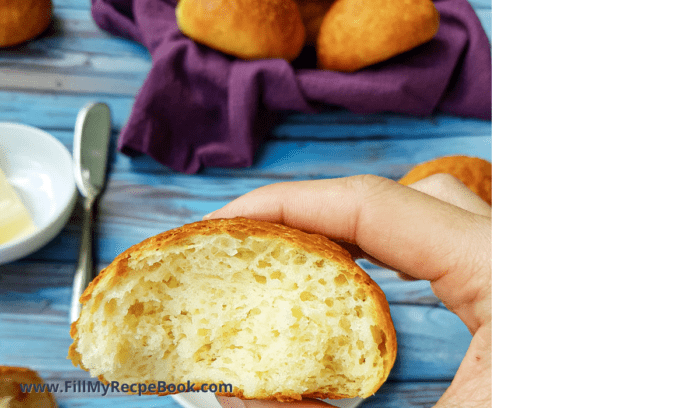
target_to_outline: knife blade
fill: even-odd
[[[73,152],[74,162],[74,175],[75,181],[82,198],[83,216],[80,246],[78,260],[73,285],[70,314],[70,321],[73,322],[78,319],[80,312],[80,304],[79,299],[86,288],[96,275],[93,263],[93,234],[95,218],[95,209],[100,195],[104,189],[106,177],[111,126],[111,116],[109,107],[103,103],[89,103],[82,108],[78,114],[75,127]]]

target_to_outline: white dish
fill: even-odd
[[[175,401],[185,408],[221,408],[221,405],[217,401],[214,393],[202,392],[198,393],[186,393],[176,394],[172,396]],[[339,408],[354,408],[358,407],[362,400],[361,398],[352,398],[354,399],[330,400],[326,400],[324,401]]]
[[[16,239],[0,245],[0,264],[8,263],[24,257],[43,247],[61,231],[67,222],[73,210],[77,196],[77,192],[73,177],[72,157],[64,145],[48,133],[30,126],[12,123],[0,122],[0,165],[8,181],[13,187],[28,210],[37,228],[35,232],[20,239]]]

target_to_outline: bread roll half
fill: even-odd
[[[387,378],[396,357],[397,343],[387,301],[381,289],[352,259],[347,251],[326,238],[272,223],[237,218],[202,221],[164,232],[130,248],[115,259],[88,287],[80,299],[83,306],[79,319],[72,325],[69,359],[104,382],[183,384],[190,381],[198,390],[203,383],[231,384],[233,388],[220,394],[242,398],[287,401],[309,398],[367,397],[374,393]]]

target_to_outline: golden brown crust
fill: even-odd
[[[225,53],[245,59],[281,58],[291,61],[299,55],[304,44],[305,38],[304,26],[296,3],[292,0],[180,0],[176,8],[177,25],[184,34],[198,42]]]
[[[445,156],[423,163],[417,165],[399,180],[399,184],[409,185],[429,176],[440,173],[444,173],[452,175],[461,181],[471,190],[478,195],[486,202],[490,205],[492,204],[492,164],[488,161],[476,157],[462,156]]]
[[[411,49],[432,39],[437,32],[439,24],[439,14],[431,0],[336,0],[324,18],[319,31],[317,43],[317,54],[319,67],[323,69],[347,72],[351,72],[388,59]]]
[[[13,46],[27,41],[37,36],[47,29],[50,23],[52,15],[52,4],[51,0],[0,0],[0,47]]]
[[[113,287],[129,273],[140,273],[136,271],[129,271],[128,260],[133,257],[138,258],[145,252],[163,249],[173,246],[186,245],[190,237],[220,234],[224,233],[241,240],[250,236],[283,240],[291,247],[296,247],[314,254],[338,265],[340,270],[346,270],[346,279],[351,279],[361,285],[368,294],[368,298],[373,300],[378,314],[375,319],[376,324],[387,336],[384,340],[385,351],[383,373],[381,381],[377,383],[373,393],[386,381],[396,358],[397,348],[396,335],[390,313],[389,305],[384,294],[378,285],[354,261],[348,251],[324,236],[315,234],[309,234],[283,225],[238,217],[233,219],[216,219],[196,222],[161,233],[132,246],[121,254],[91,282],[80,298],[81,303],[85,304],[93,296],[97,296]],[[314,392],[300,395],[296,394],[288,395],[283,394],[244,396],[240,389],[231,393],[219,393],[225,396],[234,396],[240,398],[291,401],[303,398],[314,398],[335,399],[351,397],[343,394]],[[75,342],[70,346],[68,356],[74,364],[82,367],[80,354],[76,351],[79,340],[76,325],[87,311],[83,309],[79,318],[71,327],[71,336]],[[178,392],[152,393],[147,392],[143,394],[170,395]],[[106,379],[100,377],[100,381],[107,383]],[[195,387],[202,387],[199,382]]]
[[[46,391],[42,393],[36,392],[25,393],[21,391],[20,384],[44,384],[43,379],[33,370],[23,367],[0,366],[0,400],[8,396],[11,397],[9,408],[49,408],[56,407],[56,403],[53,396],[50,392]]]
[[[315,45],[316,43],[321,24],[325,16],[335,0],[297,0],[297,2],[305,28],[306,34],[306,44]]]

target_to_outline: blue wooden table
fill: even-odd
[[[293,114],[272,131],[271,139],[259,150],[254,166],[243,169],[207,169],[193,176],[177,173],[146,156],[135,158],[113,153],[107,189],[100,202],[97,230],[97,262],[100,269],[129,246],[157,233],[192,222],[252,189],[279,181],[325,178],[369,173],[396,179],[417,163],[445,155],[464,154],[491,160],[491,122],[439,115],[424,119],[395,115],[357,115],[343,112],[313,115]],[[54,21],[48,31],[39,38],[21,47],[0,50],[0,122],[17,122],[41,128],[56,137],[72,151],[73,128],[78,110],[89,101],[105,101],[113,111],[113,139],[127,120],[136,95],[152,63],[149,54],[141,45],[109,35],[95,26],[90,14],[90,0],[54,0]],[[24,259],[0,267],[0,364],[33,367],[49,384],[90,378],[88,374],[72,365],[66,356],[70,340],[68,319],[72,280],[77,258],[80,227],[77,210],[64,230],[47,246]],[[472,338],[462,323],[435,298],[427,282],[401,282],[394,273],[361,261],[361,265],[386,293],[397,329],[399,346],[398,359],[388,382],[363,407],[432,407],[449,384]],[[97,394],[67,392],[55,394],[60,407],[175,407],[179,405],[170,397],[120,395],[114,392],[103,398]],[[491,31],[491,0],[471,1],[490,39]]]

